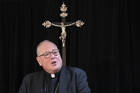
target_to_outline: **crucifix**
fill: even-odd
[[[47,28],[52,27],[50,26],[60,27],[62,32],[61,31],[61,36],[59,38],[62,42],[62,55],[63,65],[66,65],[66,35],[67,37],[66,27],[76,25],[78,27],[80,27],[84,25],[84,22],[80,20],[78,20],[75,22],[65,22],[65,19],[68,15],[68,13],[66,13],[67,9],[66,4],[65,6],[64,1],[61,7],[60,8],[60,12],[61,10],[60,16],[62,20],[62,22],[56,23],[48,21],[48,20],[42,23],[43,26]]]

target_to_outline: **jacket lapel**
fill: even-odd
[[[68,93],[68,92],[70,88],[69,89],[70,79],[70,75],[67,69],[65,69],[67,68],[63,66],[61,70],[59,81],[59,93]]]

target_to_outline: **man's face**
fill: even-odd
[[[38,47],[39,49],[39,54],[37,58],[37,60],[40,65],[41,66],[42,66],[45,71],[49,73],[55,73],[59,71],[61,69],[62,65],[62,61],[58,48],[53,43],[47,42],[45,42]]]

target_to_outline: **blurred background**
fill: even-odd
[[[0,89],[1,93],[17,93],[22,81],[23,77],[29,73],[31,73],[40,70],[36,60],[36,47],[39,42],[43,40],[48,39],[56,43],[61,51],[61,42],[59,38],[61,32],[61,28],[52,27],[47,29],[42,26],[42,23],[47,20],[49,20],[52,22],[60,22],[61,18],[59,16],[60,12],[59,8],[64,1],[68,8],[68,13],[67,22],[73,22],[80,19],[85,22],[84,26],[80,28],[73,26],[67,28],[67,40],[66,44],[67,48],[67,66],[74,66],[82,68],[87,73],[89,85],[93,93],[140,93],[140,57],[140,35],[139,12],[139,7],[138,3],[134,0],[0,0]]]

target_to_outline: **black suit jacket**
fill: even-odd
[[[63,66],[60,73],[59,82],[58,93],[90,93],[90,89],[88,85],[86,73],[82,70],[78,68],[72,67],[65,67]],[[22,84],[19,90],[19,93],[44,93],[44,75],[45,71],[42,71],[38,72],[32,73],[24,77]]]

